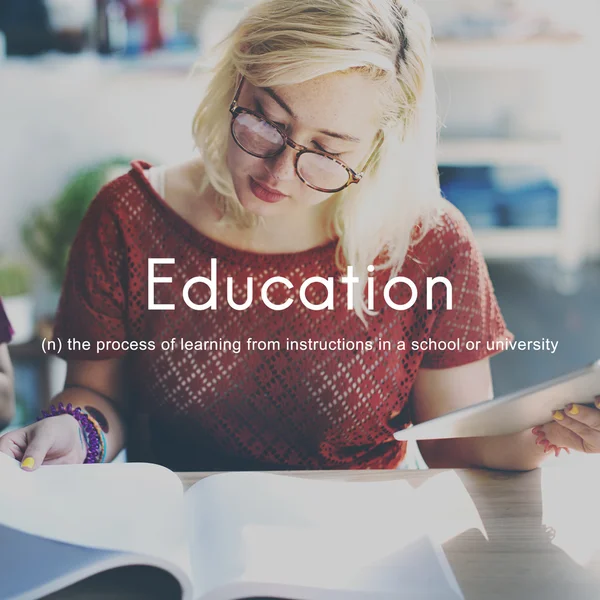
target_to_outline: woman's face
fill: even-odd
[[[357,72],[327,74],[300,84],[270,88],[258,88],[245,81],[237,104],[261,114],[284,130],[291,140],[310,149],[322,150],[335,156],[357,172],[363,166],[371,151],[379,128],[377,105],[378,83]],[[298,177],[294,165],[296,151],[288,146],[277,156],[265,159],[254,157],[240,148],[230,135],[227,154],[227,164],[232,176],[237,197],[245,209],[258,216],[266,217],[287,214],[310,208],[322,203],[333,195],[312,189]]]

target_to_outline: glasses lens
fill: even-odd
[[[237,142],[248,152],[261,157],[268,157],[278,153],[284,144],[284,140],[278,130],[265,121],[251,114],[245,113],[240,113],[235,118],[233,124],[233,133]]]
[[[323,190],[334,191],[344,187],[348,181],[349,177],[348,171],[336,161],[322,155],[311,152],[304,152],[299,156],[297,166],[299,175],[310,185]]]

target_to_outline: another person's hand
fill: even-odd
[[[14,379],[14,372],[9,353],[7,343],[0,343],[0,431],[6,426],[8,426],[14,417],[16,406],[15,402]],[[0,339],[2,339],[2,324],[1,303],[0,306]]]
[[[47,465],[66,464],[79,464],[84,462],[86,456],[87,448],[78,420],[67,414],[47,418],[23,428],[12,431],[0,437],[0,451],[20,461],[22,469],[29,470],[34,470],[43,464]]]
[[[569,453],[569,449],[587,453],[600,453],[600,396],[596,396],[595,401],[595,406],[569,405],[563,410],[554,412],[553,421],[532,430],[537,437],[536,442],[544,446],[546,452],[554,451],[557,457],[563,448]]]

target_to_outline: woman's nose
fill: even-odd
[[[296,173],[294,164],[295,162],[296,151],[287,145],[286,145],[280,154],[267,160],[267,169],[274,179],[282,181],[290,181],[296,179]]]

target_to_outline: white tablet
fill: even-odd
[[[402,441],[428,439],[440,439],[470,437],[491,436],[516,433],[552,421],[553,411],[564,409],[570,403],[593,405],[595,397],[600,395],[600,360],[584,368],[559,378],[504,396],[489,400],[457,410],[397,432],[394,435],[395,439]]]

